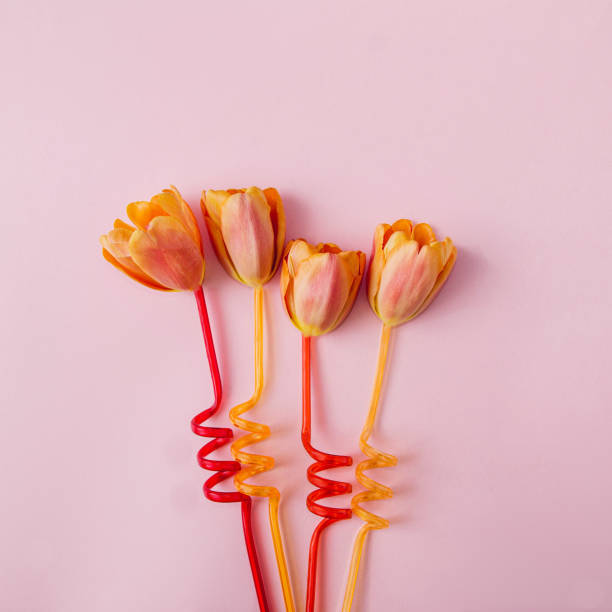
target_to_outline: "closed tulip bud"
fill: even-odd
[[[376,229],[372,256],[368,276],[368,296],[372,309],[387,326],[395,326],[416,317],[428,306],[441,288],[454,266],[457,250],[449,237],[441,242],[437,241],[434,232],[428,224],[422,223],[413,226],[410,220],[400,219],[392,225],[380,224]]]
[[[275,188],[260,189],[255,186],[240,190],[232,189],[226,191],[210,190],[203,192],[201,204],[209,235],[218,258],[228,273],[238,281],[252,287],[258,287],[269,281],[275,273],[280,261],[285,238],[285,221],[283,205],[279,194]]]
[[[112,230],[99,238],[103,248],[103,255],[110,263],[135,280],[151,288],[164,291],[175,290],[196,290],[202,283],[205,266],[199,230],[191,209],[174,186],[152,197],[150,201],[134,202],[127,206],[127,215],[136,227],[117,219]]]
[[[306,336],[316,336],[332,331],[341,323],[351,310],[362,279],[365,267],[365,254],[359,251],[343,251],[333,244],[320,244],[314,246],[300,239],[292,241],[288,244],[284,254],[281,272],[281,294],[285,308],[294,325]]]

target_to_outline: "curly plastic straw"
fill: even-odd
[[[233,438],[233,431],[228,428],[208,427],[201,425],[218,411],[222,397],[222,385],[203,291],[201,287],[194,292],[196,299],[204,337],[205,347],[213,383],[215,400],[212,406],[195,416],[191,422],[192,431],[199,436],[213,438],[199,450],[197,457],[199,465],[204,469],[217,472],[206,480],[203,487],[205,497],[211,501],[224,503],[241,502],[243,530],[259,606],[261,611],[268,612],[269,608],[267,603],[264,585],[258,561],[251,523],[251,498],[243,493],[214,491],[213,487],[227,479],[240,470],[240,464],[235,461],[223,461],[208,459],[207,455],[227,444]]]
[[[351,608],[355,590],[358,572],[367,534],[371,530],[388,528],[389,521],[368,511],[361,507],[359,503],[390,498],[394,494],[390,487],[383,485],[364,475],[365,471],[377,468],[390,467],[397,464],[397,457],[380,451],[366,443],[372,433],[377,411],[387,358],[391,327],[383,325],[381,336],[376,375],[368,415],[360,436],[360,449],[369,458],[360,462],[356,468],[356,479],[368,490],[360,492],[353,496],[351,504],[354,513],[366,523],[358,530],[353,547],[350,568],[343,601],[342,612],[349,612]]]
[[[267,497],[269,501],[269,519],[271,532],[286,611],[291,612],[295,611],[291,586],[283,546],[279,522],[279,513],[280,493],[275,487],[246,484],[246,480],[256,475],[272,469],[275,461],[272,457],[243,452],[243,448],[264,440],[270,436],[270,427],[257,423],[239,417],[254,407],[260,399],[263,388],[263,287],[255,287],[254,292],[254,356],[255,388],[253,394],[249,400],[232,408],[229,414],[231,422],[237,427],[250,433],[235,440],[230,447],[234,458],[242,464],[242,468],[234,477],[234,483],[238,491],[246,495]]]
[[[302,336],[302,440],[304,448],[315,461],[307,470],[307,475],[309,482],[318,488],[307,496],[307,507],[313,513],[324,518],[316,527],[311,538],[308,565],[306,612],[313,612],[315,604],[317,569],[320,538],[324,529],[335,522],[351,518],[353,512],[348,508],[331,508],[320,505],[316,501],[329,497],[351,493],[353,487],[348,483],[330,480],[317,475],[321,471],[333,468],[352,465],[352,458],[348,456],[332,455],[315,449],[311,444],[311,387],[310,383],[311,373],[310,363],[311,345],[311,337]]]

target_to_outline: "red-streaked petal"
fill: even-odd
[[[171,289],[184,290],[195,290],[201,285],[204,273],[204,261],[199,247],[184,227],[181,222],[171,216],[155,217],[150,223],[147,233],[140,230],[135,231],[130,239],[129,248],[131,257],[138,266],[161,284]]]

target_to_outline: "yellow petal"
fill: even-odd
[[[334,328],[340,325],[342,322],[348,315],[352,309],[364,274],[366,262],[366,257],[364,253],[360,251],[355,252],[349,252],[355,257],[351,257],[357,266],[352,269],[353,280],[345,305],[334,326]]]
[[[133,233],[129,243],[129,249],[131,257],[138,266],[161,284],[171,289],[184,290],[196,290],[202,283],[204,272],[204,261],[199,247],[181,223],[173,217],[165,216],[155,218],[151,221],[147,232],[138,229]]]
[[[376,303],[376,295],[378,291],[384,262],[384,256],[383,251],[384,239],[387,231],[391,229],[388,224],[379,224],[375,231],[367,280],[367,293],[370,304],[374,312],[378,314]]]
[[[292,322],[297,326],[297,321],[295,313],[293,290],[293,277],[289,271],[286,254],[282,259],[281,268],[280,290],[282,302],[285,309]]]
[[[216,225],[220,225],[221,210],[224,203],[230,195],[228,191],[224,190],[209,190],[202,192],[201,205],[204,216],[210,216]]]
[[[424,302],[414,314],[409,318],[414,318],[423,312],[430,304],[436,296],[446,281],[455,264],[457,254],[457,250],[450,238],[446,238],[443,244],[444,246],[444,253],[446,257],[443,268],[438,277],[433,287]]]
[[[275,188],[268,188],[263,190],[266,200],[270,207],[270,216],[275,236],[275,253],[271,272],[266,282],[273,276],[277,269],[283,254],[283,250],[285,239],[286,226],[284,208],[280,195]]]
[[[401,247],[411,239],[409,234],[402,230],[397,230],[392,233],[387,239],[383,251],[384,259],[386,260],[390,258],[394,250],[395,250]]]
[[[270,276],[275,254],[275,238],[270,213],[270,207],[261,189],[251,187],[244,192],[231,195],[225,202],[221,210],[221,231],[226,248],[236,272],[245,283],[251,286],[261,286]]]

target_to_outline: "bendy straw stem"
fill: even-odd
[[[316,474],[321,471],[337,467],[348,466],[352,464],[352,457],[328,454],[314,448],[311,443],[311,337],[302,335],[302,442],[305,449],[315,461],[307,470],[307,475],[309,482],[318,488],[308,495],[306,503],[309,510],[324,519],[318,523],[312,535],[309,550],[307,588],[306,612],[313,612],[315,605],[318,555],[321,535],[324,529],[335,522],[351,518],[352,513],[351,509],[331,508],[323,506],[317,503],[319,499],[350,493],[352,489],[351,484],[342,482],[329,480]]]
[[[231,446],[232,455],[243,467],[234,477],[235,488],[241,493],[252,496],[265,497],[269,498],[269,522],[286,611],[295,612],[295,608],[283,545],[279,521],[280,492],[275,487],[247,484],[246,480],[256,475],[272,469],[274,465],[274,458],[267,456],[243,452],[243,448],[264,440],[270,436],[270,428],[266,425],[253,422],[239,416],[252,409],[260,399],[264,385],[263,366],[263,289],[260,285],[254,289],[254,356],[255,388],[253,394],[249,400],[232,408],[229,414],[232,422],[235,426],[250,433],[235,440]]]
[[[269,608],[267,602],[263,580],[258,561],[251,523],[251,498],[246,494],[239,492],[223,492],[212,490],[217,485],[241,470],[238,461],[227,461],[207,459],[207,455],[229,443],[233,436],[231,428],[206,427],[202,424],[218,411],[222,398],[222,386],[206,304],[201,286],[194,292],[196,300],[204,338],[204,342],[212,379],[214,391],[214,402],[212,406],[195,416],[191,422],[192,431],[199,436],[213,438],[198,451],[197,457],[199,465],[204,469],[216,472],[206,480],[203,487],[204,495],[211,501],[224,503],[241,502],[242,519],[245,541],[260,610],[264,612],[268,612]],[[213,576],[207,576],[212,580]]]
[[[367,534],[373,529],[383,529],[389,527],[389,521],[362,508],[359,503],[369,501],[380,500],[392,497],[393,493],[391,488],[381,484],[364,475],[365,471],[376,468],[389,467],[397,464],[397,458],[392,455],[380,451],[371,446],[367,442],[372,433],[377,413],[387,359],[391,327],[383,325],[380,341],[378,360],[374,385],[368,415],[360,436],[360,449],[369,458],[360,462],[356,468],[356,480],[367,489],[355,495],[351,501],[351,506],[354,513],[365,522],[357,533],[353,546],[348,578],[341,612],[349,612],[351,608],[355,590],[358,573]]]

